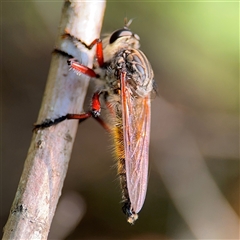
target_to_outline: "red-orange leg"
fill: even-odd
[[[93,40],[91,44],[89,45],[88,45],[81,40],[73,36],[66,30],[65,29],[66,33],[61,37],[68,37],[76,41],[81,43],[82,44],[88,49],[91,50],[96,44],[96,56],[99,66],[102,67],[104,63],[103,50],[102,44],[102,40],[101,39],[97,39]]]
[[[94,71],[93,69],[89,68],[88,67],[83,65],[79,63],[76,59],[73,58],[68,60],[68,64],[69,64],[71,69],[75,71],[76,71],[77,74],[81,74],[82,73],[88,75],[90,77],[97,77],[97,75]]]
[[[33,130],[38,130],[36,129],[51,127],[49,126],[55,125],[67,119],[76,119],[80,122],[84,121],[90,117],[94,117],[106,130],[110,132],[110,130],[106,123],[98,116],[100,116],[101,106],[100,102],[99,97],[102,92],[95,92],[92,98],[92,108],[90,112],[79,114],[67,114],[58,118],[54,119],[47,119],[43,122],[40,124],[35,124]],[[71,57],[68,61],[68,63],[73,70],[78,74],[82,73],[87,75],[91,77],[98,77],[98,76],[94,71],[93,69],[89,68],[88,67],[81,64],[75,59],[70,55],[61,50],[55,48],[54,52],[62,54],[64,56]],[[81,42],[86,48],[91,49],[95,45],[97,45],[96,50],[96,55],[99,66],[102,67],[104,63],[102,44],[102,43],[101,39],[96,39],[89,45],[86,44],[80,40],[71,35],[66,31],[66,33],[61,37],[69,37],[74,40]]]
[[[70,114],[70,113],[55,119],[47,119],[43,122],[40,124],[35,124],[33,130],[42,129],[55,125],[65,120],[69,120],[74,119],[79,120],[79,122],[82,122],[87,119],[91,117],[92,117],[98,121],[109,133],[110,131],[110,130],[106,123],[98,116],[100,116],[101,106],[100,102],[99,97],[101,93],[99,92],[95,92],[92,98],[92,107],[91,111],[85,113],[79,114]]]
[[[96,39],[89,45],[89,49],[91,49],[96,43],[96,56],[99,66],[102,67],[104,63],[103,50],[102,44],[102,40],[100,39]]]

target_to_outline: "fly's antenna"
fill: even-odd
[[[128,20],[126,16],[124,19],[124,28],[128,29],[134,19],[133,18],[129,20]]]

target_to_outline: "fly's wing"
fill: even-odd
[[[131,204],[131,208],[136,214],[140,211],[143,205],[145,198],[147,189],[148,175],[149,148],[150,128],[150,119],[151,115],[150,102],[150,97],[148,96],[144,98],[138,98],[133,96],[127,82],[125,80],[126,75],[122,73],[121,80],[121,95],[122,107],[123,129],[124,139],[125,159],[126,175],[128,192]]]

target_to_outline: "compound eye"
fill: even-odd
[[[140,41],[140,37],[136,34],[133,34],[134,38],[138,40],[139,41]]]
[[[109,42],[110,44],[116,41],[118,38],[128,36],[132,36],[133,34],[130,30],[126,29],[120,29],[116,31],[111,35]]]

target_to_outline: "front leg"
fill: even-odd
[[[100,115],[101,107],[99,97],[102,92],[95,92],[92,98],[92,110],[85,113],[79,114],[70,114],[70,113],[55,119],[47,119],[40,124],[35,124],[33,130],[42,129],[55,125],[65,120],[76,119],[78,119],[80,123],[81,122],[89,118],[89,117],[93,117],[108,131],[110,131],[109,127],[107,126],[103,120],[99,117]],[[53,51],[60,54],[64,56],[69,57],[68,64],[69,64],[71,69],[75,71],[78,74],[85,74],[91,77],[97,78],[99,77],[94,71],[94,70],[88,67],[81,64],[72,56],[62,50],[56,49]],[[77,39],[68,33],[62,36],[64,37],[68,37],[76,41],[82,42],[81,43],[90,50],[94,45],[97,45],[96,54],[97,59],[100,67],[103,66],[104,62],[103,55],[102,43],[101,39],[96,39],[89,45],[87,45],[81,41],[82,40]]]
[[[62,35],[63,39],[65,37],[67,37],[76,42],[80,42],[82,44],[88,49],[91,50],[96,44],[96,57],[100,68],[101,67],[102,67],[104,63],[103,51],[102,40],[99,38],[96,39],[92,41],[90,45],[87,45],[86,43],[79,39],[73,36],[66,30],[65,29],[66,33]]]

